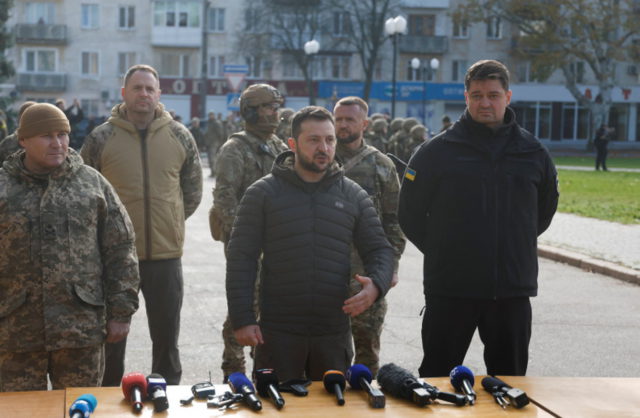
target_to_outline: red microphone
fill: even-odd
[[[138,413],[142,411],[143,405],[142,401],[143,399],[143,394],[147,394],[147,381],[144,374],[137,372],[132,372],[123,376],[121,384],[125,399],[131,403],[134,412]]]

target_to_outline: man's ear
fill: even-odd
[[[295,152],[296,148],[296,142],[294,138],[293,137],[289,137],[291,138],[288,138],[288,142],[289,148]]]

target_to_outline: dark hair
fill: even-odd
[[[467,70],[464,83],[466,92],[470,89],[471,81],[486,80],[499,80],[505,91],[509,91],[509,72],[506,66],[500,62],[495,60],[482,60],[475,63]]]
[[[142,64],[134,65],[128,69],[125,75],[124,80],[123,86],[127,86],[126,85],[135,72],[140,71],[151,73],[159,83],[159,76],[157,71],[152,67],[148,65]]]
[[[292,137],[297,141],[299,135],[301,130],[301,124],[305,121],[309,119],[320,121],[328,120],[335,126],[333,115],[326,109],[322,107],[316,106],[306,106],[298,111],[293,115],[291,127]]]
[[[356,105],[360,107],[364,112],[365,116],[368,115],[368,105],[362,98],[355,96],[349,96],[341,99],[335,104],[334,110],[339,106],[347,106]]]

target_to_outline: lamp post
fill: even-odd
[[[313,89],[312,79],[313,73],[313,69],[312,62],[314,55],[318,53],[320,46],[319,42],[315,40],[310,40],[304,44],[304,51],[308,58],[307,63],[307,71],[308,75],[307,80],[307,86],[309,94],[309,105],[315,105],[315,99]]]
[[[439,67],[440,61],[436,58],[432,58],[429,63],[429,66],[423,65],[421,69],[421,74],[423,82],[422,96],[423,124],[426,128],[426,111],[427,75],[429,76],[429,79],[433,79],[435,73]],[[412,69],[417,70],[419,69],[421,64],[420,60],[415,56],[411,61],[411,65]]]
[[[407,26],[407,22],[405,18],[401,16],[396,16],[396,17],[387,19],[385,22],[385,33],[392,38],[393,46],[392,92],[392,99],[391,118],[395,119],[396,90],[397,50],[397,40],[399,35],[403,34]]]

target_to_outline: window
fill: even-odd
[[[251,78],[260,78],[262,73],[261,62],[261,61],[260,57],[245,57],[245,61],[249,68],[249,70],[247,76]]]
[[[159,73],[171,77],[190,77],[191,73],[190,56],[186,54],[172,53],[163,53],[160,57],[160,69]]]
[[[487,39],[501,39],[502,35],[502,25],[500,17],[490,17],[487,22]]]
[[[465,60],[456,60],[452,61],[452,76],[451,80],[454,81],[460,81],[458,82],[464,81],[464,79],[467,69],[467,61]]]
[[[99,4],[81,4],[81,28],[86,29],[97,29],[99,26]]]
[[[122,75],[126,73],[128,69],[136,63],[136,52],[118,52],[117,70],[117,74]]]
[[[154,26],[179,27],[188,27],[195,28],[200,27],[200,15],[202,8],[202,1],[187,0],[189,1],[156,1],[154,4]]]
[[[417,81],[421,79],[422,66],[416,69],[413,68],[411,64],[412,59],[408,60],[407,60],[406,64],[407,68],[407,80],[410,81]]]
[[[57,51],[52,49],[24,49],[25,72],[39,73],[56,72],[57,55]]]
[[[245,11],[244,22],[245,26],[244,28],[245,32],[254,33],[258,32],[258,30],[260,23],[260,16],[259,11],[255,8],[247,8]]]
[[[431,69],[430,64],[431,58],[425,58],[421,59],[421,63],[419,68],[415,69],[411,66],[411,60],[407,60],[407,81],[433,81],[435,71]]]
[[[119,6],[119,16],[118,29],[131,29],[135,27],[135,6]]]
[[[219,56],[209,56],[209,64],[208,68],[209,76],[218,77],[223,77],[224,73],[225,57],[221,55]]]
[[[346,36],[350,34],[351,30],[351,20],[349,12],[334,12],[333,17],[333,36]]]
[[[283,77],[290,78],[288,79],[295,78],[303,78],[302,71],[292,55],[283,55],[282,61],[282,65]],[[316,61],[312,59],[311,65],[315,67],[313,61]]]
[[[85,76],[89,76],[96,77],[99,75],[99,54],[96,52],[81,52],[81,74]]]
[[[53,24],[55,15],[55,4],[48,2],[37,3],[33,2],[25,3],[25,19],[26,23],[33,24]]]
[[[534,102],[528,103],[523,103],[514,104],[513,108],[516,114],[516,118],[519,124],[527,130],[532,133],[540,139],[550,139],[551,135],[551,128],[552,106],[550,102]]]
[[[318,57],[319,73],[319,78],[332,79],[348,79],[350,74],[349,73],[350,56],[344,56],[340,55],[338,56],[326,56]]]
[[[454,21],[453,24],[453,38],[467,38],[469,37],[468,30],[468,23],[465,21],[460,22]]]
[[[225,8],[208,8],[208,30],[211,32],[224,32],[225,28]]]
[[[433,36],[435,28],[435,15],[410,15],[409,18],[408,25],[409,35],[422,36]]]
[[[589,130],[589,112],[587,108],[579,106],[575,103],[562,103],[562,119],[561,123],[562,129],[562,139],[577,140],[585,140],[588,138]]]
[[[574,62],[572,63],[571,63],[569,68],[572,75],[575,83],[584,83],[585,67],[584,62]]]

